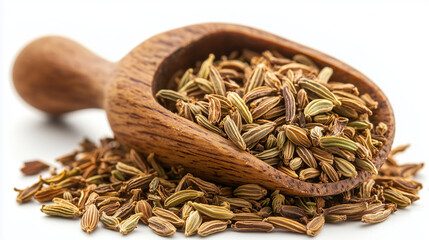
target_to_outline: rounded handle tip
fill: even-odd
[[[13,82],[16,89],[20,96],[28,103],[36,108],[52,115],[57,115],[81,109],[90,108],[102,108],[104,100],[104,87],[114,66],[114,64],[102,59],[74,41],[65,38],[53,36],[38,39],[32,42],[25,47],[16,58],[13,70]]]

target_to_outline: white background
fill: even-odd
[[[428,162],[429,44],[429,3],[422,1],[233,1],[209,1],[206,5],[199,1],[159,1],[155,4],[141,1],[96,1],[15,1],[0,1],[0,105],[0,239],[102,239],[121,238],[120,234],[99,227],[93,234],[87,235],[80,230],[79,220],[64,220],[45,216],[39,211],[40,205],[35,202],[19,205],[15,201],[14,186],[24,187],[35,181],[37,177],[23,177],[19,171],[22,161],[38,158],[54,164],[54,158],[75,149],[77,141],[86,136],[93,140],[112,135],[103,110],[84,110],[64,116],[63,122],[51,123],[44,114],[32,108],[19,98],[11,82],[11,69],[15,56],[26,43],[41,36],[55,34],[69,37],[76,40],[108,60],[117,61],[136,45],[153,35],[174,28],[194,23],[215,21],[239,23],[262,29],[322,51],[348,63],[374,80],[388,96],[395,110],[397,123],[396,144],[412,143],[412,147],[400,157],[401,162]],[[424,184],[420,200],[408,208],[397,212],[384,223],[371,226],[353,222],[325,226],[317,238],[322,239],[418,239],[427,238],[429,203],[429,165],[417,176]],[[279,239],[284,238],[305,239],[309,237],[288,233],[278,232],[267,234],[229,232],[209,237],[213,239],[246,237],[250,239],[265,238]],[[127,239],[147,239],[158,238],[147,227],[140,225]],[[184,238],[180,232],[174,238]]]

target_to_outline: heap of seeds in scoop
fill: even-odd
[[[245,150],[270,165],[274,166],[291,177],[310,182],[335,182],[345,178],[356,177],[358,169],[377,174],[377,170],[372,161],[372,156],[376,154],[385,142],[384,134],[388,131],[386,124],[380,122],[375,128],[369,118],[378,105],[369,94],[360,94],[358,89],[352,84],[329,81],[333,71],[331,67],[325,67],[320,70],[312,60],[303,55],[295,55],[291,61],[275,52],[265,51],[260,55],[245,49],[241,55],[234,51],[229,57],[223,56],[217,61],[212,53],[204,62],[195,68],[191,68],[173,77],[177,86],[177,91],[166,89],[160,90],[156,95],[166,106],[180,115],[232,141],[238,148]]]
[[[356,188],[339,195],[324,197],[299,197],[285,196],[278,191],[270,192],[257,184],[248,184],[234,187],[218,185],[188,174],[180,167],[163,168],[157,162],[154,153],[145,157],[136,151],[127,149],[114,139],[103,139],[98,147],[87,140],[82,142],[80,150],[58,159],[66,168],[58,174],[51,170],[51,177],[42,177],[33,185],[18,191],[17,201],[22,204],[33,198],[40,202],[53,202],[54,204],[42,205],[41,211],[48,215],[69,218],[81,217],[81,228],[88,233],[93,232],[101,221],[105,228],[127,234],[133,231],[141,221],[157,234],[163,236],[173,235],[177,231],[183,231],[186,236],[197,234],[205,236],[231,228],[237,231],[269,232],[278,229],[315,236],[319,233],[325,223],[334,223],[347,220],[355,220],[367,223],[377,223],[383,221],[399,208],[404,208],[420,198],[416,195],[423,185],[412,180],[416,173],[422,168],[424,164],[411,164],[399,165],[393,156],[398,152],[403,151],[406,147],[393,149],[387,161],[376,175]],[[22,170],[23,174],[35,174],[49,166],[39,161],[34,161],[26,163]]]

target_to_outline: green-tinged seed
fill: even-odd
[[[325,221],[328,223],[336,223],[347,220],[347,216],[345,215],[329,214],[325,216]]]
[[[245,93],[247,93],[256,88],[261,86],[263,83],[264,79],[265,65],[263,64],[258,64],[253,71],[252,74],[246,84],[245,89]]]
[[[294,171],[298,170],[302,165],[303,162],[301,158],[299,157],[297,157],[290,160],[289,165],[290,169]]]
[[[267,195],[267,190],[259,185],[255,184],[244,184],[246,185],[242,185],[235,189],[233,193],[235,195],[234,196],[245,199],[258,201]]]
[[[213,88],[215,93],[222,96],[226,96],[225,84],[220,74],[216,68],[210,65],[209,67],[210,75],[209,73],[211,82],[213,84]]]
[[[172,90],[163,89],[159,91],[158,92],[156,95],[157,98],[161,98],[173,101],[174,102],[175,102],[180,99],[181,100],[188,100],[188,98],[187,96],[180,93]]]
[[[355,151],[358,149],[358,145],[354,142],[348,139],[341,137],[327,136],[320,138],[320,146],[323,148],[338,148],[347,150],[351,151]]]
[[[176,192],[168,197],[164,202],[164,206],[167,208],[174,207],[180,204],[189,200],[193,200],[204,195],[204,193],[199,191],[193,190],[183,190]]]
[[[289,139],[287,139],[284,145],[283,150],[283,158],[285,165],[288,165],[289,160],[291,160],[292,159],[295,152],[296,147],[295,146]]]
[[[231,119],[229,115],[228,114],[225,118],[224,123],[224,129],[228,137],[236,146],[242,150],[245,150],[246,148],[246,144],[237,127],[233,120]]]
[[[290,167],[286,167],[282,165],[278,167],[278,170],[284,173],[290,177],[293,178],[298,179],[299,177],[295,171],[296,170],[292,170]]]
[[[240,198],[230,198],[222,196],[218,196],[219,201],[223,202],[227,202],[231,207],[238,208],[252,208],[252,204],[248,201],[244,199]]]
[[[411,200],[398,191],[397,191],[392,188],[385,188],[383,192],[383,195],[386,200],[386,201],[394,203],[400,208],[404,208],[410,205],[411,205]]]
[[[263,217],[262,217],[256,213],[250,212],[251,213],[245,212],[241,212],[243,213],[235,213],[235,216],[230,220],[235,221],[262,221],[263,219]]]
[[[183,75],[180,80],[179,84],[178,85],[178,89],[180,89],[186,84],[190,81],[192,80],[193,69],[191,68],[189,68]]]
[[[253,155],[256,157],[262,160],[266,160],[278,157],[281,151],[276,148],[271,148],[273,149],[266,150],[257,154]]]
[[[341,172],[341,174],[345,176],[346,177],[351,177],[355,178],[357,176],[357,172],[355,166],[350,162],[346,160],[341,158],[335,157],[334,160],[335,166],[337,170]]]
[[[379,174],[378,173],[378,171],[374,164],[373,164],[371,160],[367,159],[359,159],[359,158],[355,160],[355,164],[358,169],[364,170],[370,172],[375,175]]]
[[[301,170],[299,174],[299,179],[303,181],[313,178],[318,177],[320,175],[320,171],[318,169],[314,168],[307,168],[302,170]]]
[[[197,121],[197,123],[205,128],[222,136],[225,137],[226,135],[221,129],[210,123],[206,117],[201,114],[197,114],[195,117]]]
[[[373,127],[373,124],[367,121],[366,121],[356,120],[358,121],[354,121],[347,124],[347,126],[349,126],[355,128],[357,130],[361,130],[370,129],[370,131]]]
[[[122,221],[119,225],[119,232],[124,235],[126,235],[133,231],[136,228],[139,221],[142,216],[142,213],[136,213],[132,215],[125,220]]]
[[[197,84],[200,89],[206,93],[209,94],[215,93],[214,87],[212,82],[209,81],[203,78],[195,78],[193,81]]]
[[[119,226],[120,222],[118,218],[110,216],[107,215],[104,211],[101,213],[100,220],[106,228],[114,230],[117,230]]]
[[[306,78],[301,78],[298,82],[299,86],[303,88],[309,91],[310,91],[320,97],[327,100],[329,100],[335,105],[340,107],[341,103],[333,93],[327,88],[320,83],[317,82]]]
[[[191,92],[197,91],[199,88],[198,84],[193,80],[187,82],[182,88],[178,89],[178,93],[184,95],[186,95]],[[186,100],[184,99],[179,99],[182,100]]]
[[[323,83],[328,83],[329,80],[333,73],[333,69],[329,67],[325,67],[319,72],[318,77],[319,81]]]
[[[228,209],[224,207],[199,203],[192,202],[190,205],[199,212],[205,215],[214,219],[218,219],[225,220],[231,219],[234,215],[234,213]]]
[[[325,113],[329,112],[333,109],[334,105],[330,100],[322,99],[314,99],[316,100],[312,100],[309,104],[308,103],[304,110],[304,115],[307,117],[311,117],[316,115]]]
[[[122,162],[118,162],[116,165],[116,170],[120,171],[120,172],[134,176],[137,175],[144,175],[144,173],[137,168],[130,165],[126,164]]]
[[[243,119],[244,119],[246,123],[250,124],[253,122],[253,118],[251,113],[243,100],[237,93],[233,92],[229,92],[227,96],[228,100],[232,103],[232,105],[236,107]]]
[[[281,131],[279,131],[277,135],[276,141],[277,147],[280,150],[282,150],[287,138],[286,137],[286,136],[283,130]]]
[[[198,77],[205,78],[203,79],[208,79],[210,72],[209,66],[210,67],[213,63],[214,58],[215,60],[215,55],[213,54],[209,54],[208,60],[207,58],[201,65],[200,69],[198,73]]]
[[[272,123],[266,123],[264,124],[253,128],[242,135],[244,140],[246,144],[246,146],[250,146],[252,145],[269,134],[273,131],[275,127],[275,123],[271,122]]]
[[[278,207],[285,204],[285,200],[286,200],[285,196],[282,194],[280,194],[278,190],[276,190],[271,194],[272,202],[272,208],[274,213],[277,213],[278,211]]]
[[[277,143],[276,138],[274,134],[270,134],[270,136],[269,134],[267,140],[265,144],[265,149],[271,149],[276,147],[278,145],[276,145]]]
[[[112,170],[111,173],[111,175],[120,181],[125,181],[125,179],[123,175],[120,171],[116,170]]]

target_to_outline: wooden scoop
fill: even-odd
[[[308,56],[320,66],[331,66],[334,70],[333,81],[348,82],[357,86],[361,92],[370,94],[380,105],[371,118],[374,123],[385,122],[390,130],[386,133],[387,141],[373,159],[378,169],[384,162],[390,152],[395,130],[395,122],[392,108],[387,98],[373,82],[356,70],[342,62],[317,51],[263,31],[243,26],[230,24],[208,23],[180,28],[159,34],[143,42],[117,63],[111,63],[102,59],[73,41],[60,37],[47,37],[36,40],[24,48],[16,60],[13,72],[13,78],[16,89],[25,101],[37,108],[52,115],[57,115],[85,108],[105,108],[111,128],[119,141],[146,154],[155,152],[158,160],[166,166],[181,165],[194,175],[210,180],[229,185],[256,183],[272,190],[279,189],[286,194],[305,196],[320,196],[338,194],[356,186],[370,177],[371,173],[360,171],[356,178],[352,178],[333,183],[310,183],[291,178],[248,153],[239,149],[230,141],[164,108],[154,96],[157,91],[163,88],[174,73],[180,69],[186,69],[194,65],[196,61],[206,59],[209,53],[214,53],[217,57],[235,50],[246,48],[256,51],[275,50],[288,57],[300,53]]]

